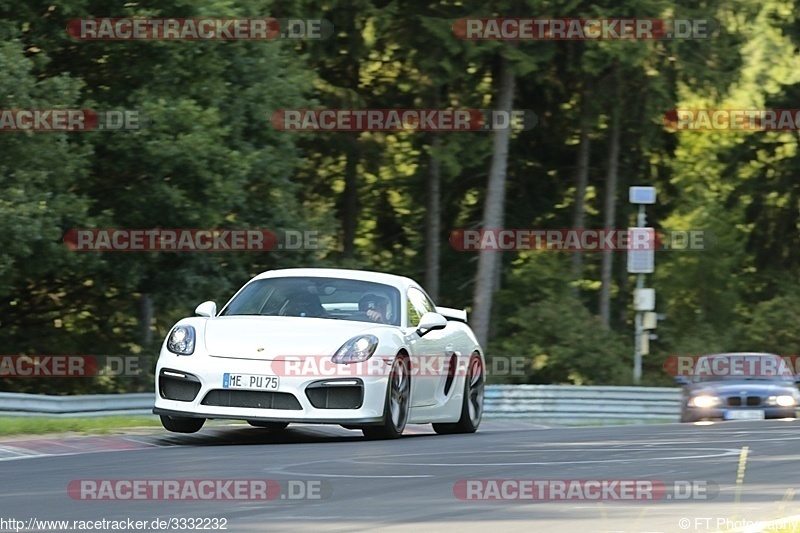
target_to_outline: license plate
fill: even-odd
[[[762,420],[765,418],[765,414],[763,410],[730,410],[725,412],[725,420]]]
[[[259,375],[224,373],[222,387],[228,389],[244,389],[267,390],[277,390],[279,387],[279,376]]]

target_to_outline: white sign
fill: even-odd
[[[651,186],[633,186],[629,188],[629,202],[635,204],[656,204],[656,188]]]
[[[629,227],[628,233],[627,271],[630,273],[641,273],[645,274],[654,272],[655,254],[655,248],[657,247],[655,229],[650,227]]]
[[[647,330],[651,330],[656,329],[657,325],[657,314],[654,312],[648,312],[643,313],[643,329]]]
[[[643,288],[641,289],[635,289],[634,294],[634,311],[653,311],[655,308],[655,289],[649,288]]]
[[[627,254],[627,269],[628,273],[639,274],[648,274],[654,272],[654,264],[655,254],[654,250],[643,250],[639,251],[629,250]]]

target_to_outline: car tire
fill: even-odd
[[[479,354],[473,354],[468,365],[468,372],[465,377],[464,392],[460,420],[455,423],[436,423],[432,424],[434,431],[438,434],[453,434],[474,433],[478,428],[482,419],[484,399],[485,381],[484,367]]]
[[[203,426],[205,422],[205,418],[174,417],[162,415],[160,417],[163,427],[169,431],[180,433],[194,433],[200,430]]]
[[[268,429],[274,431],[279,431],[284,429],[288,427],[289,422],[275,422],[252,420],[247,420],[248,424],[254,427],[263,428]]]
[[[395,439],[401,436],[407,422],[410,408],[411,378],[409,357],[405,354],[399,354],[393,361],[388,383],[382,424],[362,426],[361,430],[367,439]]]

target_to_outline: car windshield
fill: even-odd
[[[219,316],[237,316],[248,315],[325,318],[379,323],[400,326],[400,292],[393,286],[351,279],[313,277],[282,277],[254,280],[235,296]]]
[[[790,366],[780,357],[769,355],[743,354],[720,354],[698,358],[692,381],[698,383],[728,381],[758,381],[786,383],[795,380]]]

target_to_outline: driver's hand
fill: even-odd
[[[383,317],[381,313],[375,310],[371,309],[366,311],[367,316],[373,321],[378,322],[383,322]]]

